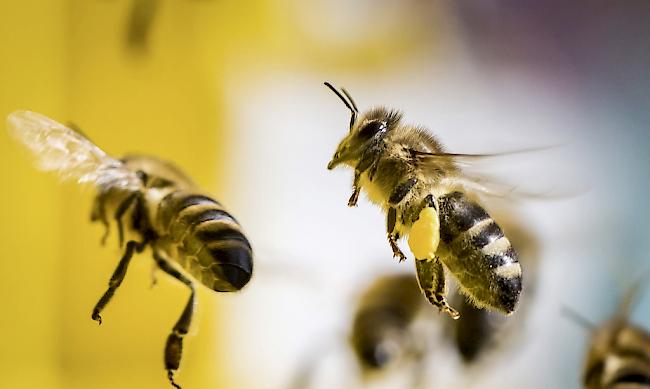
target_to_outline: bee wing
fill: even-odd
[[[585,190],[577,180],[570,178],[573,183],[561,182],[562,175],[567,176],[567,172],[560,174],[559,168],[553,168],[549,161],[549,157],[545,155],[545,160],[536,161],[531,157],[539,152],[557,150],[556,146],[523,149],[497,153],[477,154],[447,153],[430,153],[418,151],[411,151],[416,163],[426,169],[438,169],[442,166],[453,166],[457,169],[443,179],[451,186],[458,186],[475,191],[487,196],[496,197],[537,199],[564,198],[574,196],[581,193]]]
[[[61,124],[43,115],[29,111],[17,111],[10,114],[7,119],[8,130],[13,136],[27,147],[36,157],[37,164],[40,169],[46,171],[56,171],[62,180],[74,180],[82,184],[91,183],[100,188],[118,187],[128,190],[137,190],[141,188],[141,181],[135,172],[131,171],[120,161],[111,157],[80,133]]]

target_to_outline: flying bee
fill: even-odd
[[[394,384],[390,379],[399,378],[405,367],[413,372],[401,379],[409,379],[414,383],[420,383],[426,371],[423,363],[427,355],[427,346],[433,337],[436,323],[430,319],[430,311],[425,309],[429,304],[422,298],[416,279],[409,274],[400,273],[379,276],[362,290],[355,302],[348,326],[341,335],[337,330],[336,341],[328,340],[317,348],[312,347],[307,357],[300,358],[301,365],[289,388],[300,389],[318,387],[318,372],[324,370],[326,353],[342,349],[347,357],[351,353],[355,360],[345,360],[353,363],[347,366],[355,368],[355,378],[360,378],[362,382],[339,384],[345,387],[358,387],[362,385],[388,381]],[[318,341],[322,341],[328,337],[320,336]],[[407,387],[420,387],[414,384]],[[389,377],[393,372],[397,375]]]
[[[410,357],[417,357],[423,353],[421,342],[410,329],[425,303],[422,299],[416,282],[411,275],[400,274],[381,277],[374,281],[361,297],[354,316],[350,338],[350,343],[363,373],[382,370],[402,359]]]
[[[586,389],[597,389],[650,388],[650,332],[630,322],[629,317],[634,298],[638,291],[640,284],[636,283],[626,294],[619,306],[618,312],[609,320],[597,328],[587,323],[586,326],[592,328],[592,337],[583,370],[583,384]],[[582,322],[586,322],[583,318],[576,317]]]
[[[183,339],[190,329],[195,303],[195,280],[216,292],[230,292],[242,289],[251,278],[253,267],[251,246],[238,222],[219,202],[199,192],[189,178],[172,164],[151,157],[135,156],[118,160],[108,155],[80,133],[42,115],[27,111],[18,111],[9,115],[7,120],[9,131],[36,155],[39,167],[43,170],[58,172],[62,179],[72,179],[82,184],[91,183],[97,191],[90,219],[103,223],[108,234],[109,216],[117,225],[120,247],[124,247],[124,253],[109,282],[108,288],[93,309],[92,318],[101,324],[101,313],[123,281],[132,256],[150,246],[157,267],[188,287],[191,293],[183,312],[167,338],[164,354],[165,367],[170,383],[177,388],[181,388],[174,382],[174,373],[180,366]],[[135,238],[123,244],[125,228]]]
[[[402,124],[402,112],[381,107],[371,109],[361,114],[350,95],[343,88],[341,93],[329,83],[325,83],[344,103],[351,112],[348,135],[341,141],[332,159],[327,166],[330,170],[340,165],[351,167],[354,171],[353,192],[348,202],[349,206],[356,206],[361,188],[365,191],[370,201],[380,206],[387,213],[387,237],[394,256],[401,261],[407,259],[396,243],[400,238],[408,236],[408,244],[414,256],[419,286],[430,303],[457,319],[460,315],[447,301],[443,264],[458,280],[462,292],[478,307],[485,307],[508,314],[514,312],[522,289],[522,273],[517,254],[499,226],[477,202],[470,198],[470,190],[475,189],[488,193],[496,193],[484,181],[463,174],[459,166],[461,162],[470,161],[488,156],[446,153],[440,142],[423,128]]]

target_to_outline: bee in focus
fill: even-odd
[[[420,357],[424,352],[422,342],[412,330],[414,323],[425,303],[421,296],[416,282],[412,276],[404,274],[379,277],[365,290],[358,303],[353,320],[350,336],[350,344],[363,373],[368,373],[385,369],[401,360]]]
[[[459,318],[459,312],[447,303],[444,266],[458,279],[461,290],[478,308],[489,308],[507,314],[514,312],[522,289],[522,273],[517,254],[499,226],[479,204],[470,197],[470,189],[488,193],[493,192],[484,181],[464,175],[459,167],[460,163],[482,158],[486,155],[448,154],[440,142],[422,127],[402,124],[402,112],[381,107],[371,109],[361,114],[350,95],[344,89],[342,94],[329,83],[325,83],[344,103],[351,112],[348,135],[341,141],[332,159],[327,166],[330,170],[341,165],[354,169],[353,191],[347,205],[356,206],[361,189],[365,191],[370,201],[380,206],[387,214],[387,239],[394,255],[402,261],[407,258],[396,243],[400,238],[408,236],[408,244],[414,256],[419,286],[429,302],[455,319]]]
[[[157,267],[190,288],[190,297],[181,315],[167,339],[164,354],[165,365],[169,380],[174,387],[181,388],[174,382],[174,374],[180,365],[183,339],[190,329],[195,303],[195,280],[216,292],[230,292],[242,289],[251,278],[253,267],[251,246],[238,222],[220,203],[198,191],[190,179],[173,165],[152,157],[134,156],[118,160],[108,155],[80,133],[42,115],[27,111],[16,111],[7,118],[9,131],[36,155],[39,167],[43,170],[58,172],[62,179],[72,179],[81,184],[91,183],[97,191],[90,220],[100,222],[106,227],[105,240],[109,230],[109,221],[114,221],[117,226],[120,247],[124,247],[124,253],[109,282],[108,288],[93,309],[92,318],[101,324],[101,313],[123,281],[133,255],[150,247]],[[124,243],[125,228],[135,238]]]
[[[632,303],[639,288],[639,282],[628,291],[620,304],[617,314],[597,328],[587,324],[592,330],[592,336],[591,341],[583,370],[583,384],[586,389],[597,389],[650,388],[650,332],[630,322],[629,318]],[[584,318],[579,321],[585,322]]]
[[[465,363],[470,364],[476,361],[490,350],[503,347],[505,342],[516,336],[524,326],[524,322],[527,317],[527,306],[522,307],[515,318],[507,318],[496,312],[478,308],[457,293],[451,300],[458,305],[458,310],[461,316],[459,320],[448,323],[455,347]],[[527,292],[521,299],[531,298],[534,294],[534,290],[537,283],[539,262],[539,246],[534,234],[529,227],[519,221],[523,219],[510,210],[506,212],[495,210],[494,214],[508,235],[512,243],[516,246],[527,269]]]

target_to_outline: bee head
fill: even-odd
[[[332,169],[340,164],[347,164],[353,166],[356,161],[360,158],[365,148],[370,144],[372,140],[384,134],[391,129],[398,123],[401,118],[401,112],[384,108],[377,108],[370,110],[359,116],[358,108],[349,94],[346,90],[342,88],[343,95],[330,84],[326,82],[325,85],[335,93],[344,103],[351,113],[348,135],[341,141],[332,159],[328,165],[328,169]]]

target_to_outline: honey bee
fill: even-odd
[[[630,322],[629,318],[633,300],[639,288],[638,282],[628,292],[621,302],[617,313],[610,319],[598,328],[594,328],[590,324],[586,325],[592,328],[592,337],[583,370],[583,384],[586,389],[598,389],[609,388],[613,389],[634,388],[650,388],[650,332]],[[584,318],[579,321],[585,322]]]
[[[517,253],[499,226],[477,202],[469,197],[471,189],[496,195],[496,190],[480,179],[463,174],[459,164],[489,156],[447,153],[440,142],[422,127],[402,124],[402,112],[378,106],[361,114],[351,96],[342,88],[342,94],[329,83],[325,83],[344,103],[351,113],[348,135],[342,140],[327,167],[330,171],[341,164],[354,169],[353,192],[348,202],[349,207],[356,206],[361,189],[365,191],[370,201],[380,206],[387,213],[387,237],[394,256],[402,261],[407,258],[396,243],[400,238],[408,236],[408,244],[415,257],[416,272],[419,286],[429,302],[455,319],[459,319],[460,313],[447,302],[444,266],[458,279],[461,291],[479,308],[489,308],[507,314],[514,312],[522,289],[522,272]]]
[[[36,155],[39,167],[43,170],[58,172],[63,180],[74,180],[81,184],[91,183],[97,191],[90,220],[100,222],[106,227],[105,240],[109,230],[109,217],[117,224],[120,247],[124,247],[124,253],[109,282],[108,288],[93,309],[91,317],[101,324],[101,312],[109,302],[125,277],[132,256],[150,247],[157,267],[190,288],[190,297],[181,315],[167,339],[164,353],[165,367],[171,386],[181,388],[174,380],[174,373],[180,366],[183,339],[190,329],[195,303],[195,280],[216,292],[230,292],[242,289],[251,279],[253,267],[252,248],[236,219],[217,201],[199,192],[188,177],[172,164],[152,157],[132,156],[119,160],[111,157],[80,133],[42,115],[27,111],[18,111],[9,115],[7,120],[9,131]],[[133,238],[124,244],[125,227]]]
[[[324,365],[326,353],[341,350],[347,355],[351,354],[355,358],[351,362],[362,381],[357,384],[370,384],[370,380],[378,378],[382,380],[392,372],[397,372],[401,368],[412,369],[413,374],[406,376],[416,383],[420,383],[426,370],[424,364],[428,351],[427,346],[435,333],[433,329],[436,325],[425,308],[429,305],[422,297],[416,280],[409,274],[400,273],[379,276],[363,289],[356,300],[348,327],[342,332],[337,331],[335,340],[328,340],[317,348],[312,346],[307,357],[300,358],[302,363],[289,388],[304,389],[317,386],[317,373]],[[359,387],[347,382],[344,387]],[[325,335],[318,340],[328,339]],[[416,384],[408,387],[418,387]]]
[[[406,358],[416,358],[423,353],[421,340],[410,330],[415,320],[423,307],[424,301],[421,297],[419,289],[415,280],[412,276],[405,274],[399,274],[377,278],[362,295],[355,312],[350,335],[350,344],[363,373],[382,370]]]

